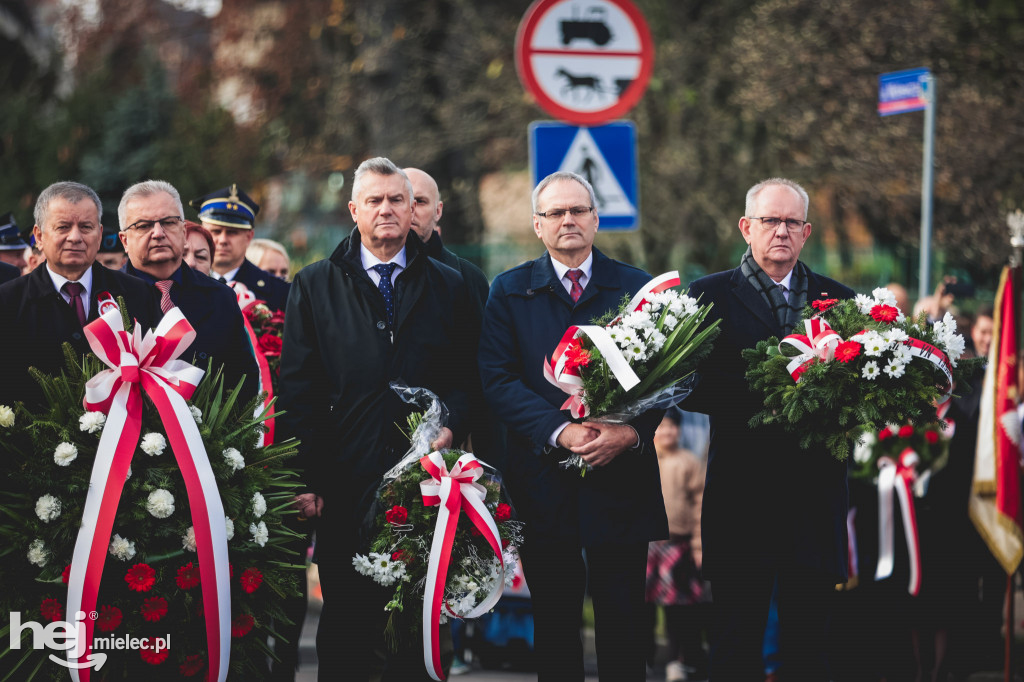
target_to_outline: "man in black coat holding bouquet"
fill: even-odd
[[[592,247],[599,222],[591,184],[574,173],[558,172],[542,180],[533,192],[534,230],[548,251],[539,258],[501,274],[493,281],[484,316],[479,354],[481,377],[488,403],[508,428],[507,482],[521,520],[525,522],[526,541],[520,551],[534,609],[536,663],[539,681],[559,682],[584,680],[581,628],[584,593],[588,588],[594,602],[598,664],[601,680],[645,680],[645,575],[648,542],[669,536],[652,436],[663,412],[646,412],[627,425],[574,421],[559,409],[567,395],[544,378],[542,367],[570,325],[583,325],[621,305],[624,296],[632,296],[652,278],[643,271],[609,258]],[[576,452],[595,468],[581,478],[579,471],[560,468],[559,463]]]
[[[308,490],[297,497],[296,506],[306,518],[318,517],[316,549],[324,600],[317,638],[320,680],[367,680],[372,672],[374,648],[380,649],[387,613],[382,609],[392,593],[356,572],[351,560],[360,547],[360,527],[382,475],[396,464],[410,446],[401,431],[411,410],[388,385],[393,380],[434,391],[449,409],[448,425],[432,446],[443,449],[466,438],[466,414],[479,392],[475,356],[480,323],[460,273],[430,258],[418,236],[411,230],[413,193],[408,177],[386,157],[364,161],[356,170],[349,209],[356,227],[329,258],[302,269],[293,280],[286,312],[280,376],[280,433],[301,439],[298,461]],[[422,657],[415,660],[387,660],[384,680],[427,679]]]
[[[713,598],[711,679],[728,682],[764,679],[761,647],[773,586],[778,582],[781,676],[788,680],[828,680],[828,624],[832,590],[847,577],[847,465],[825,450],[800,450],[796,437],[777,426],[751,429],[747,421],[763,407],[763,395],[752,393],[745,378],[746,364],[740,352],[772,336],[782,338],[798,326],[804,305],[820,298],[852,298],[853,290],[815,273],[797,259],[810,233],[807,191],[792,181],[773,177],[750,188],[739,228],[749,246],[739,268],[707,276],[691,284],[690,295],[714,306],[706,322],[721,319],[721,332],[708,359],[700,366],[701,382],[682,408],[710,414],[712,431],[702,515],[703,574],[711,583]]]

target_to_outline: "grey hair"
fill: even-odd
[[[806,221],[809,205],[809,196],[805,189],[799,184],[791,180],[779,177],[774,177],[763,180],[749,189],[746,195],[745,212],[745,217],[759,217],[752,215],[756,209],[755,208],[757,198],[761,191],[770,186],[782,186],[787,187],[795,191],[801,199],[804,207],[803,218]]]
[[[376,157],[363,161],[357,168],[354,174],[353,180],[351,197],[352,201],[356,201],[362,188],[362,177],[368,173],[384,176],[399,175],[404,179],[407,188],[411,203],[413,192],[411,181],[406,173],[389,159],[384,157]]]
[[[98,220],[102,221],[102,202],[94,190],[83,184],[71,181],[60,181],[52,184],[41,192],[35,204],[33,216],[36,224],[43,230],[45,225],[50,203],[57,198],[61,198],[72,204],[76,204],[87,198],[93,202],[97,209]]]
[[[596,207],[597,203],[596,196],[591,183],[578,174],[570,171],[558,171],[547,176],[537,185],[532,194],[532,209],[535,214],[539,209],[538,199],[541,192],[551,184],[557,181],[575,181],[582,185],[588,192],[591,207]]]
[[[173,198],[177,206],[179,216],[184,217],[184,212],[179,192],[168,182],[160,180],[148,180],[131,185],[124,193],[118,207],[119,228],[123,231],[127,229],[126,220],[127,216],[126,206],[132,199],[148,197],[160,193],[167,193]]]
[[[276,241],[264,238],[255,238],[249,245],[246,251],[246,258],[258,265],[264,254],[268,251],[276,252],[290,260],[290,258],[284,246],[280,243]]]

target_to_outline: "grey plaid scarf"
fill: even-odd
[[[784,334],[790,333],[800,322],[802,311],[807,302],[807,293],[808,279],[806,266],[797,260],[790,283],[790,290],[788,303],[781,289],[762,269],[753,258],[749,245],[741,260],[740,268],[743,275],[765,301]]]

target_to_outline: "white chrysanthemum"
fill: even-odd
[[[957,367],[957,361],[962,355],[965,349],[965,341],[962,335],[954,334],[946,339],[944,345],[947,356],[954,367]]]
[[[663,347],[667,338],[664,334],[656,330],[650,334],[649,340],[651,347],[654,352],[660,351]]]
[[[106,419],[106,415],[98,411],[90,411],[85,413],[80,417],[79,422],[80,430],[89,433],[96,433],[102,431]]]
[[[864,379],[873,380],[877,378],[879,374],[879,368],[877,363],[873,361],[869,361],[863,366],[861,374]]]
[[[862,338],[856,339],[863,345],[865,356],[876,357],[880,357],[884,351],[888,349],[890,344],[886,342],[882,335],[874,331],[870,331],[862,335],[856,335]]]
[[[190,526],[182,537],[182,546],[186,551],[197,552],[194,526]]]
[[[663,323],[663,330],[671,332],[677,325],[678,323],[678,318],[670,313],[665,316]]]
[[[400,561],[392,561],[389,554],[370,552],[369,559],[372,571],[371,577],[379,584],[383,586],[390,586],[397,582],[405,580],[406,574],[406,566],[404,562]]]
[[[234,524],[233,520],[229,517],[225,516],[226,535],[226,539],[230,541],[233,539],[235,531]]]
[[[909,337],[907,333],[901,329],[897,328],[891,328],[882,333],[883,337],[889,344],[900,343],[909,339]]]
[[[47,523],[59,517],[61,512],[62,506],[59,499],[49,494],[45,494],[38,498],[35,507],[35,513],[43,522]]]
[[[264,547],[269,537],[268,529],[265,522],[261,521],[257,524],[250,524],[249,530],[252,535],[252,541],[259,545],[260,547]]]
[[[77,448],[72,443],[62,442],[55,448],[54,455],[54,460],[57,465],[62,466],[69,466],[72,461],[77,458],[78,454]]]
[[[356,554],[352,560],[352,564],[357,572],[362,575],[372,577],[373,575],[373,567],[371,564],[370,560],[367,556]]]
[[[641,311],[631,313],[624,318],[623,324],[634,328],[640,330],[651,328],[655,327],[655,319],[649,314]]]
[[[674,296],[672,301],[669,303],[668,308],[670,313],[678,317],[684,313],[685,306],[685,302],[681,296]]]
[[[121,537],[118,533],[111,538],[109,549],[109,553],[123,561],[127,561],[133,558],[136,554],[135,543],[126,539]]]
[[[912,359],[912,352],[908,346],[900,344],[893,351],[893,361],[905,364],[909,363]]]
[[[232,468],[234,472],[245,467],[245,462],[240,452],[234,448],[228,448],[223,451],[223,456],[227,462]]]
[[[884,367],[883,371],[891,378],[898,378],[903,376],[905,372],[906,364],[895,361],[891,361]]]
[[[638,343],[628,347],[624,353],[628,361],[633,362],[644,362],[647,358],[646,348],[642,344]]]
[[[862,294],[857,294],[854,299],[859,311],[863,314],[868,315],[875,304],[874,300]]]
[[[872,290],[872,295],[876,302],[881,305],[886,305],[898,308],[895,293],[884,287],[879,287]]]
[[[175,510],[174,497],[167,489],[159,489],[150,493],[148,497],[146,507],[148,512],[156,518],[161,519],[167,518],[173,514]]]
[[[145,453],[154,456],[158,456],[163,453],[167,445],[167,441],[163,435],[155,432],[151,432],[142,437],[140,447]]]
[[[48,562],[49,552],[45,547],[42,539],[35,539],[30,545],[27,555],[28,561],[33,564],[42,567]]]
[[[252,508],[254,516],[257,518],[261,517],[267,510],[267,505],[264,496],[259,492],[255,492],[252,498]]]
[[[194,405],[190,405],[189,408],[192,415],[194,419],[197,424],[203,424],[203,413],[199,408]]]
[[[15,415],[12,409],[8,406],[4,405],[0,405],[0,427],[9,428],[13,426],[15,422]]]

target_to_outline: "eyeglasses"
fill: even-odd
[[[761,222],[761,227],[766,231],[776,231],[783,222],[789,232],[799,232],[808,221],[793,219],[784,219],[776,217],[747,217],[751,220],[757,220]]]
[[[588,214],[593,210],[593,206],[577,206],[566,209],[553,209],[546,212],[537,212],[536,215],[542,218],[554,220],[560,220],[564,218],[566,213],[570,213],[574,218],[580,218]]]
[[[179,216],[168,216],[157,220],[140,220],[128,226],[125,230],[135,230],[141,233],[149,232],[157,223],[165,230],[172,230],[179,227],[183,224],[183,219]]]

